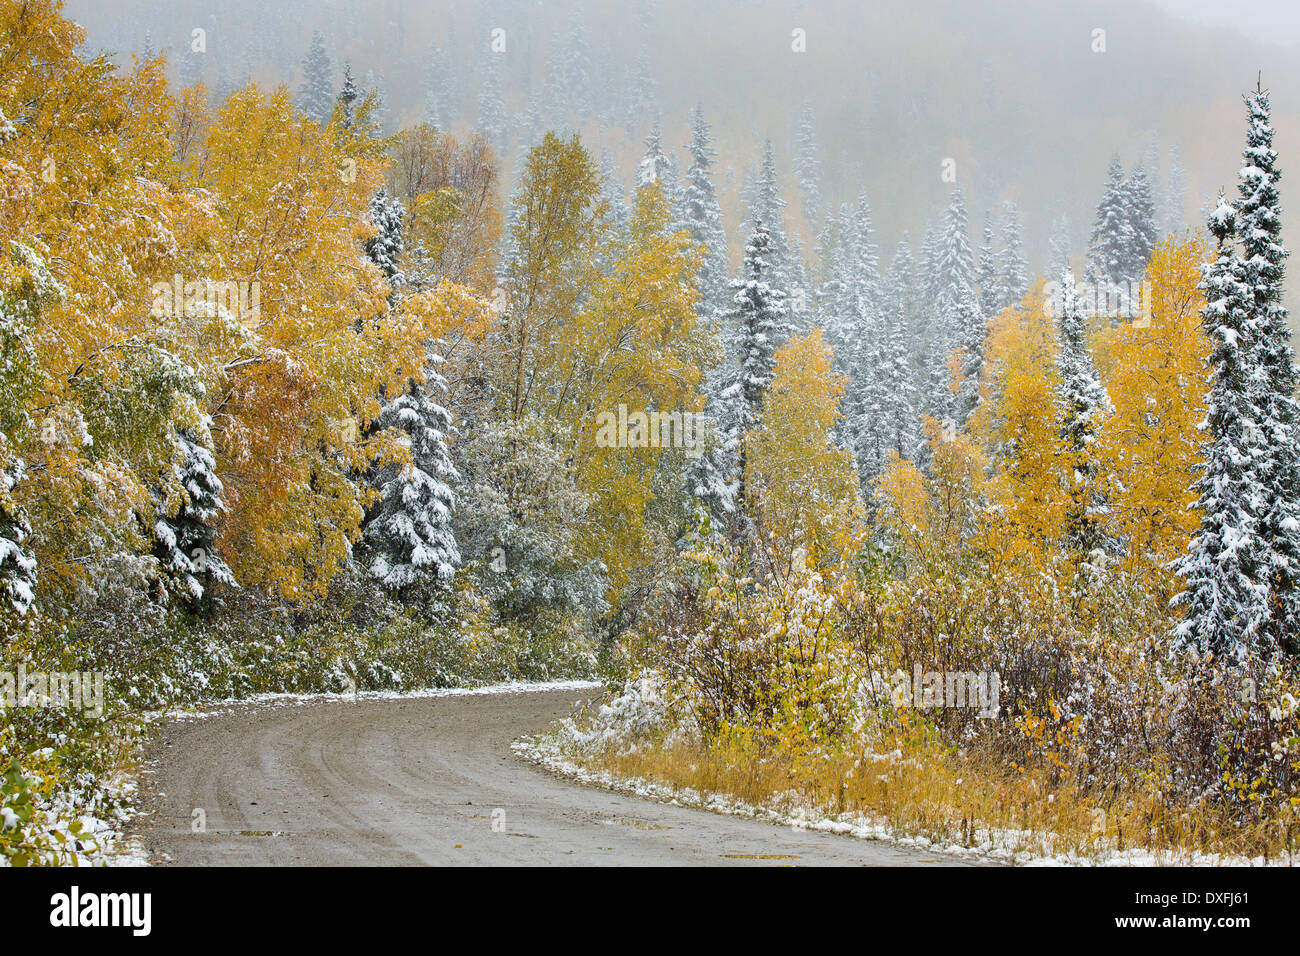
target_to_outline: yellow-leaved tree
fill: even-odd
[[[774,376],[764,398],[762,426],[743,437],[746,444],[746,495],[763,534],[771,535],[774,553],[789,557],[802,549],[810,565],[828,566],[837,563],[846,549],[855,544],[864,519],[860,488],[851,453],[834,445],[830,432],[840,417],[839,405],[847,382],[831,370],[832,353],[819,328],[805,337],[792,339],[776,352]]]

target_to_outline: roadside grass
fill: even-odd
[[[1243,821],[1225,806],[1173,807],[1160,792],[1091,792],[1043,768],[1018,766],[995,754],[944,747],[923,731],[904,729],[882,747],[865,745],[834,752],[763,752],[743,738],[722,737],[706,742],[644,738],[634,745],[612,742],[593,748],[556,740],[562,757],[588,771],[652,785],[667,796],[702,795],[701,806],[715,795],[792,820],[846,824],[832,829],[907,840],[1019,864],[1049,861],[1080,864],[1293,864],[1297,834],[1294,819]]]

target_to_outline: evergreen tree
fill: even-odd
[[[445,389],[445,383],[434,367],[438,356],[431,356],[425,385],[411,382],[406,392],[384,405],[374,425],[380,429],[397,429],[411,457],[408,462],[384,464],[372,471],[371,482],[380,497],[366,517],[363,533],[364,557],[371,575],[387,588],[400,591],[427,577],[447,582],[461,559],[451,524],[456,499],[450,485],[458,476],[447,450],[445,436],[452,430],[450,414],[432,398],[433,391]]]
[[[1259,393],[1253,402],[1259,411],[1261,444],[1260,479],[1267,491],[1259,529],[1267,554],[1270,615],[1267,632],[1274,644],[1293,653],[1300,652],[1300,452],[1300,412],[1296,400],[1297,374],[1282,286],[1287,252],[1280,239],[1281,219],[1278,186],[1281,176],[1273,143],[1268,92],[1258,89],[1245,98],[1248,115],[1247,141],[1240,170],[1234,220],[1239,241],[1242,277],[1251,295],[1251,313],[1258,325],[1260,375],[1255,381]]]
[[[223,486],[215,470],[209,419],[205,416],[197,428],[174,431],[171,437],[174,448],[170,471],[157,495],[157,513],[152,527],[153,552],[165,573],[178,584],[190,604],[199,602],[213,582],[234,584],[233,574],[216,552],[214,523],[224,509],[222,498]]]
[[[767,260],[770,238],[765,226],[759,221],[746,247],[741,276],[732,281],[734,310],[732,314],[737,365],[731,381],[722,394],[722,400],[735,410],[730,416],[731,435],[737,446],[738,500],[744,500],[745,434],[761,425],[764,395],[771,383],[775,367],[775,354],[788,332],[784,291],[768,283],[772,272]]]
[[[954,187],[950,203],[945,214],[942,234],[938,247],[938,258],[936,263],[935,300],[936,312],[950,311],[962,297],[974,290],[975,282],[974,256],[970,245],[968,229],[968,219],[960,187]]]
[[[1138,282],[1145,271],[1147,263],[1159,238],[1156,223],[1155,207],[1149,178],[1144,168],[1138,165],[1125,182],[1123,189],[1128,227],[1129,246],[1126,257],[1125,276],[1130,282]]]
[[[987,335],[987,320],[980,304],[974,297],[967,295],[957,305],[957,323],[961,336],[962,357],[961,376],[958,392],[953,401],[953,420],[958,424],[965,424],[980,402],[979,382],[983,369]]]
[[[332,115],[335,100],[332,62],[325,48],[323,37],[319,31],[314,31],[308,53],[303,63],[303,81],[300,88],[299,103],[303,113],[322,124],[328,123]]]
[[[12,495],[14,488],[24,478],[24,466],[22,460],[12,460],[0,468],[0,621],[5,621],[9,613],[24,617],[30,609],[35,597],[37,562],[30,552],[23,546],[32,531],[26,515]]]
[[[794,139],[794,169],[801,191],[803,216],[810,223],[817,223],[821,210],[821,186],[822,172],[816,143],[813,106],[811,100],[805,100],[801,109]]]
[[[1086,324],[1077,300],[1077,294],[1072,273],[1067,269],[1062,276],[1062,291],[1059,306],[1060,344],[1056,361],[1058,375],[1057,398],[1060,409],[1061,431],[1073,463],[1072,506],[1068,521],[1068,531],[1071,547],[1085,555],[1089,554],[1101,544],[1099,516],[1102,505],[1095,495],[1095,446],[1101,421],[1113,408],[1100,380],[1086,342]]]
[[[498,55],[489,54],[489,60],[484,71],[484,81],[480,91],[478,104],[479,128],[499,154],[504,154],[507,147],[507,138],[509,122],[503,96]]]
[[[765,143],[763,157],[749,197],[750,217],[756,228],[760,222],[768,237],[763,258],[771,283],[784,291],[790,289],[791,265],[790,249],[785,229],[783,210],[786,204],[781,197],[776,175],[772,144],[769,138]]]
[[[339,113],[341,125],[346,129],[351,129],[356,120],[356,104],[361,95],[354,81],[349,63],[345,64],[344,83],[337,97],[337,109]]]
[[[660,124],[656,121],[645,141],[646,151],[637,167],[636,186],[638,190],[652,183],[660,183],[666,196],[670,201],[673,197],[673,188],[672,163],[663,151]]]
[[[370,214],[377,231],[374,236],[366,240],[364,247],[366,255],[380,270],[388,281],[392,290],[390,294],[390,303],[395,301],[399,288],[405,283],[400,264],[403,247],[403,225],[405,214],[404,207],[398,199],[390,197],[382,187],[372,198],[370,205]]]
[[[1048,241],[1048,275],[1060,275],[1070,267],[1069,259],[1070,251],[1070,235],[1069,220],[1067,216],[1063,215],[1053,220],[1051,234]]]
[[[1013,202],[1006,201],[1003,207],[1002,232],[1002,248],[999,259],[1002,291],[1001,307],[1004,308],[1019,303],[1027,291],[1029,284],[1028,268],[1022,252],[1022,242],[1017,208]]]
[[[1184,214],[1186,200],[1185,189],[1185,173],[1181,160],[1179,145],[1173,144],[1170,148],[1169,169],[1167,174],[1165,195],[1162,204],[1164,215],[1163,233],[1170,234],[1182,231],[1185,225]]]
[[[989,214],[985,213],[985,224],[977,271],[978,295],[978,303],[981,313],[985,315],[993,315],[1000,311],[1007,296],[1003,291],[994,249],[993,229]]]
[[[697,107],[693,113],[692,140],[688,148],[692,161],[687,170],[683,201],[683,220],[693,239],[705,246],[705,254],[699,275],[700,302],[699,310],[702,317],[709,321],[721,316],[729,308],[729,293],[727,244],[720,208],[711,176],[715,155],[711,145],[710,125],[704,120],[702,109]]]
[[[1130,208],[1125,194],[1123,170],[1117,155],[1112,157],[1108,170],[1107,180],[1102,199],[1098,206],[1085,269],[1085,281],[1093,285],[1116,284],[1129,279],[1131,253],[1135,244],[1130,232]]]
[[[426,57],[422,77],[422,88],[424,99],[424,113],[426,122],[435,129],[444,130],[449,128],[458,117],[453,72],[443,52],[436,41],[432,41]]]
[[[1204,269],[1202,287],[1207,295],[1202,320],[1212,343],[1207,413],[1202,429],[1207,436],[1206,457],[1201,474],[1193,485],[1202,522],[1185,555],[1174,563],[1174,568],[1186,587],[1174,602],[1185,609],[1185,618],[1174,630],[1175,645],[1240,661],[1271,654],[1266,628],[1269,617],[1268,556],[1258,517],[1269,493],[1260,476],[1263,439],[1254,402],[1258,343],[1261,334],[1243,264],[1231,244],[1236,230],[1235,214],[1222,195],[1207,225],[1217,244],[1216,256]]]

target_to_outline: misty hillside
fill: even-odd
[[[427,120],[454,131],[483,125],[483,89],[498,74],[505,112],[499,142],[507,166],[546,129],[578,129],[595,154],[607,149],[628,188],[653,122],[660,120],[665,147],[682,166],[691,109],[698,104],[714,127],[720,193],[734,261],[739,261],[743,187],[760,160],[764,138],[772,138],[790,225],[810,254],[818,226],[804,219],[791,167],[800,109],[809,104],[824,181],[823,207],[868,195],[882,244],[893,244],[908,230],[916,240],[947,200],[941,163],[953,158],[977,236],[985,212],[1013,199],[1021,209],[1027,259],[1041,271],[1054,222],[1067,228],[1075,261],[1083,255],[1110,156],[1148,167],[1163,228],[1200,224],[1209,201],[1236,173],[1231,157],[1218,147],[1235,131],[1241,112],[1239,95],[1259,73],[1273,89],[1280,149],[1300,143],[1300,116],[1289,90],[1300,71],[1291,50],[1260,45],[1234,32],[1178,21],[1148,3],[1088,1],[1062,11],[1049,4],[942,2],[821,3],[655,0],[616,5],[540,2],[361,3],[357,0],[269,3],[234,0],[217,8],[197,0],[137,0],[112,7],[74,0],[67,13],[88,28],[88,46],[119,54],[165,53],[177,81],[201,81],[219,96],[250,80],[298,89],[314,31],[320,31],[338,85],[349,62],[359,85],[383,91],[389,131]],[[206,30],[207,54],[190,55],[191,30]],[[795,29],[806,30],[806,53],[791,51]],[[1095,28],[1105,29],[1105,52],[1093,52]],[[504,33],[504,50],[493,53],[493,29]],[[1175,164],[1184,169],[1185,185],[1169,182]],[[1300,222],[1288,207],[1288,232]]]

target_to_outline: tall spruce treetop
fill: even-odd
[[[975,265],[968,232],[968,219],[960,187],[954,187],[950,203],[945,214],[936,267],[936,305],[939,312],[953,308],[965,294],[973,291],[975,284]]]
[[[1058,396],[1062,411],[1062,434],[1075,456],[1085,456],[1094,444],[1101,418],[1111,409],[1111,403],[1100,380],[1086,342],[1086,323],[1079,305],[1073,275],[1067,268],[1061,276],[1062,291],[1060,307],[1060,346],[1056,362],[1059,377]]]
[[[740,434],[760,425],[764,392],[771,383],[775,367],[775,354],[787,333],[784,291],[769,284],[770,268],[768,263],[769,233],[760,221],[746,247],[741,277],[732,282],[738,367],[734,384],[727,390],[740,400],[738,419]]]
[[[1138,165],[1125,182],[1124,190],[1130,247],[1127,256],[1126,276],[1131,282],[1140,279],[1159,237],[1156,221],[1156,211],[1150,180],[1143,166]]]
[[[323,125],[330,121],[335,103],[333,66],[325,47],[322,33],[314,31],[308,53],[303,63],[303,81],[300,88],[299,103],[304,113]]]
[[[999,258],[999,266],[1003,295],[1001,302],[1003,308],[1019,303],[1027,291],[1029,284],[1028,266],[1023,255],[1021,233],[1017,207],[1009,200],[1004,203],[1002,221],[1002,248]]]
[[[1206,296],[1202,322],[1211,340],[1209,390],[1202,429],[1207,438],[1202,471],[1194,484],[1201,521],[1187,553],[1172,565],[1186,587],[1173,601],[1186,611],[1174,634],[1175,646],[1244,662],[1272,651],[1265,634],[1269,611],[1269,590],[1265,571],[1268,559],[1258,520],[1268,493],[1258,466],[1263,452],[1253,384],[1257,374],[1258,323],[1253,313],[1253,295],[1245,280],[1242,262],[1231,244],[1236,229],[1235,212],[1220,193],[1219,202],[1206,223],[1218,246],[1214,260],[1204,265],[1202,287]]]
[[[659,122],[656,121],[645,141],[646,151],[637,168],[636,181],[636,188],[639,189],[652,183],[659,183],[663,189],[666,198],[672,199],[672,164],[663,149]]]
[[[816,142],[813,106],[811,100],[805,100],[801,108],[795,133],[794,168],[801,192],[803,216],[810,223],[817,223],[821,209],[821,185],[822,173]]]
[[[729,294],[727,244],[720,208],[710,174],[716,154],[711,147],[710,125],[705,121],[701,107],[697,107],[693,113],[691,142],[688,147],[691,157],[683,192],[683,220],[693,239],[704,244],[706,251],[699,275],[701,298],[699,309],[703,318],[712,319],[725,312],[729,304]]]
[[[1068,517],[1068,534],[1072,548],[1088,556],[1102,541],[1099,516],[1102,505],[1092,480],[1095,470],[1095,446],[1102,419],[1114,409],[1099,377],[1086,342],[1086,324],[1079,305],[1073,274],[1067,268],[1062,275],[1062,292],[1059,306],[1060,344],[1056,361],[1058,376],[1057,399],[1060,410],[1061,432],[1072,460],[1073,480],[1071,487],[1072,503]]]
[[[985,222],[976,276],[979,289],[978,302],[981,312],[986,315],[996,314],[1002,306],[1004,295],[995,255],[993,229],[989,214],[985,213]]]
[[[752,194],[750,217],[756,227],[761,224],[768,237],[764,258],[770,281],[782,290],[789,289],[791,271],[790,249],[785,228],[783,210],[787,203],[781,197],[776,174],[772,143],[770,139],[765,142],[764,153]]]
[[[1129,221],[1129,204],[1126,198],[1123,168],[1117,154],[1110,161],[1103,197],[1098,206],[1090,243],[1085,271],[1085,281],[1091,284],[1112,284],[1127,280],[1129,276],[1131,251],[1134,247]]]
[[[1268,93],[1258,88],[1246,97],[1248,128],[1235,205],[1236,234],[1240,242],[1242,276],[1252,300],[1252,312],[1259,329],[1257,396],[1254,401],[1259,410],[1263,448],[1262,479],[1267,490],[1266,509],[1262,514],[1260,531],[1266,547],[1271,594],[1268,632],[1275,644],[1294,653],[1300,650],[1300,449],[1300,413],[1296,399],[1297,374],[1282,286],[1287,251],[1281,241],[1281,215],[1278,186],[1281,176],[1274,147]]]

